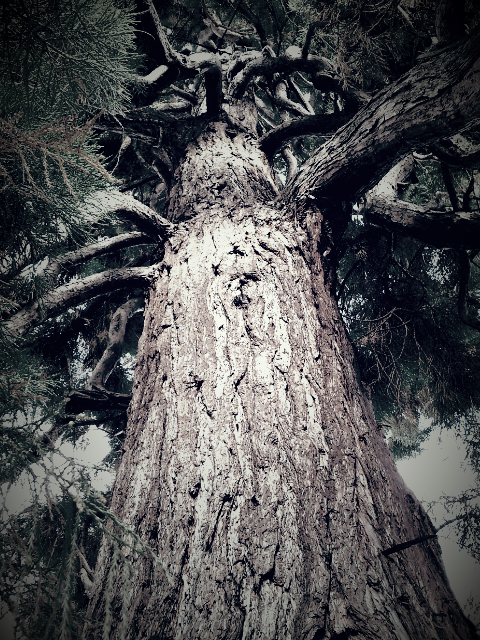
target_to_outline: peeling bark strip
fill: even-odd
[[[158,640],[311,640],[345,638],[388,640],[426,639],[461,640],[475,635],[449,588],[437,540],[408,548],[387,558],[381,553],[402,541],[435,534],[431,522],[398,473],[354,370],[353,352],[334,301],[325,286],[320,251],[324,221],[321,212],[306,215],[305,230],[267,204],[273,193],[267,163],[242,134],[228,140],[223,123],[215,123],[190,150],[178,173],[169,216],[185,220],[167,244],[163,268],[152,288],[139,347],[125,445],[112,499],[112,510],[154,548],[175,580],[172,587],[147,558],[129,556],[134,571],[128,598],[127,638]],[[88,615],[94,620],[102,620],[109,569],[109,545],[104,541],[100,551]],[[116,577],[112,601],[122,605],[123,573]],[[119,640],[120,615],[113,616],[110,639]],[[86,639],[100,638],[102,626],[86,628]],[[245,154],[244,171],[237,170],[237,159]]]

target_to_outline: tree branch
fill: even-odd
[[[294,155],[290,144],[282,148],[282,156],[286,162],[288,167],[288,171],[286,181],[287,182],[297,173],[298,167],[297,159]]]
[[[170,89],[171,92],[176,94],[183,98],[189,102],[194,105],[198,105],[198,101],[195,95],[194,95],[189,92],[177,87],[173,86]]]
[[[307,115],[315,115],[315,111],[309,101],[308,101],[298,85],[297,84],[292,77],[288,77],[288,84],[290,85],[297,95],[307,112]]]
[[[73,390],[70,394],[64,410],[68,414],[77,414],[87,410],[94,411],[108,411],[112,410],[125,411],[128,407],[132,396],[129,394],[121,394],[112,392],[105,390],[98,390]]]
[[[159,176],[155,174],[146,177],[124,185],[119,188],[119,192],[122,193],[132,190],[142,185],[155,180],[158,180]]]
[[[98,207],[109,213],[115,213],[118,217],[126,219],[136,225],[140,230],[149,235],[156,237],[161,236],[165,237],[172,233],[177,226],[155,212],[154,210],[135,199],[132,195],[117,192],[111,190],[100,192],[93,198],[89,204],[94,210]]]
[[[428,209],[408,202],[376,196],[368,203],[364,211],[365,220],[372,224],[387,228],[420,240],[426,244],[440,248],[474,249],[480,246],[480,212],[443,212]]]
[[[217,116],[220,112],[223,100],[222,81],[222,72],[220,64],[217,59],[214,64],[213,64],[203,72],[206,93],[207,115],[212,116]]]
[[[431,152],[441,161],[453,166],[464,168],[480,168],[480,149],[465,154],[459,153],[459,147],[455,145],[453,140],[443,141],[430,145]]]
[[[129,300],[118,308],[112,317],[109,328],[107,347],[92,373],[85,387],[88,390],[96,389],[105,390],[105,384],[108,378],[122,354],[125,334],[128,321],[143,302],[143,298],[134,298]]]
[[[465,0],[440,0],[437,6],[435,25],[436,33],[438,40],[438,44],[442,45],[459,40],[465,35]]]
[[[167,65],[175,65],[182,62],[179,55],[174,50],[169,43],[168,38],[162,25],[152,0],[146,0],[150,14],[152,17],[161,46],[163,55]]]
[[[383,556],[388,556],[410,547],[437,537],[436,533],[428,535],[419,537],[393,546],[387,549],[382,551]]]
[[[66,253],[51,263],[55,270],[55,274],[59,272],[60,268],[68,268],[117,250],[141,244],[148,244],[153,242],[152,236],[141,232],[130,232],[106,239],[71,252]],[[50,267],[47,267],[48,272],[50,273]]]
[[[381,552],[385,556],[387,556],[405,549],[410,547],[437,537],[438,532],[445,527],[454,522],[465,518],[469,515],[460,515],[445,522],[440,526],[435,528],[435,533],[424,536],[418,537],[414,539],[395,545]]]
[[[290,55],[285,55],[273,58],[265,55],[258,57],[247,64],[245,68],[234,77],[229,88],[229,93],[233,99],[237,99],[241,97],[245,91],[250,80],[259,75],[264,75],[268,76],[277,73],[290,73],[294,71],[303,71],[309,73],[322,73],[334,76],[334,68],[330,61],[319,56],[310,56],[306,59],[302,58],[300,52],[294,57]]]
[[[465,130],[480,118],[480,28],[477,28],[470,39],[453,50],[446,52],[419,65],[380,92],[338,132],[336,136],[308,160],[288,188],[283,193],[283,200],[287,204],[310,197],[338,197],[356,200],[375,185],[400,159],[413,150]]]
[[[4,325],[6,331],[14,337],[24,335],[31,329],[41,324],[49,318],[56,317],[72,307],[103,293],[125,288],[146,287],[153,272],[153,267],[126,267],[97,273],[79,280],[72,281],[51,291],[40,300],[32,304],[13,315]]]
[[[287,95],[287,83],[282,80],[278,82],[275,91],[275,96],[277,103],[287,109],[294,112],[296,114],[302,116],[307,116],[311,114],[304,106],[289,99]]]
[[[272,130],[262,136],[259,141],[261,148],[270,159],[286,140],[307,135],[331,136],[350,119],[346,114],[339,114],[333,114],[311,115],[284,123]]]
[[[322,21],[316,21],[309,26],[301,53],[302,58],[307,58],[309,54],[309,50],[314,33],[317,28],[322,25]]]

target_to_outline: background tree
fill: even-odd
[[[85,633],[104,637],[475,637],[446,583],[433,525],[398,476],[376,425],[385,426],[396,455],[418,450],[425,433],[418,431],[420,411],[441,424],[463,426],[476,461],[478,386],[477,244],[478,19],[474,7],[417,2],[369,6],[369,3],[183,2],[155,7],[140,15],[137,48],[145,55],[142,73],[116,74],[109,48],[96,47],[114,81],[137,87],[132,107],[110,106],[99,118],[110,94],[98,73],[92,73],[93,88],[77,130],[49,123],[27,141],[16,121],[5,117],[6,147],[13,168],[5,165],[5,197],[14,197],[16,210],[41,222],[49,219],[40,202],[41,180],[49,187],[48,161],[58,174],[55,193],[68,192],[70,206],[76,194],[61,154],[100,169],[94,153],[83,151],[88,129],[100,133],[111,171],[124,182],[77,210],[101,238],[95,243],[55,227],[51,243],[32,251],[42,232],[28,225],[29,237],[5,246],[6,305],[23,307],[5,321],[5,340],[26,336],[22,346],[60,374],[66,389],[71,386],[65,416],[57,415],[24,462],[14,459],[11,478],[62,436],[77,439],[91,424],[101,424],[112,435],[111,463],[119,466],[110,510],[93,494],[84,473],[71,485],[67,521],[76,520],[61,565],[68,586],[81,561],[80,608],[89,598],[91,623]],[[478,493],[460,496],[462,541],[474,551],[478,512],[469,506]],[[123,349],[134,353],[136,338],[142,334],[132,396],[121,367]],[[108,534],[103,543],[92,585],[95,545],[88,547],[89,530],[96,541],[95,521]],[[19,266],[30,263],[42,293],[25,305],[31,286]],[[165,561],[168,573],[156,572],[151,557],[133,553],[145,544]],[[62,610],[62,635],[72,622],[67,597]],[[76,363],[82,359],[90,371],[82,389]],[[40,162],[36,180],[21,147]],[[108,22],[129,14],[121,9],[109,15],[92,10]],[[76,66],[70,89],[87,85]],[[19,430],[5,430],[11,456]],[[82,544],[92,550],[89,562],[77,541],[81,528],[86,532]],[[138,312],[151,289],[144,327]],[[74,33],[79,11],[67,12]],[[35,528],[30,515],[19,538]],[[33,60],[44,60],[44,39]]]

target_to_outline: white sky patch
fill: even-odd
[[[416,457],[398,462],[397,466],[408,487],[412,489],[417,498],[425,503],[434,501],[443,495],[456,496],[475,484],[475,477],[473,471],[465,461],[466,454],[465,447],[452,431],[442,431],[436,429],[424,444],[424,451]],[[465,550],[461,550],[456,542],[452,526],[447,526],[439,532],[438,539],[442,549],[443,559],[450,584],[460,604],[464,607],[468,598],[472,595],[480,602],[480,565]],[[448,513],[440,505],[436,505],[429,514],[435,526],[439,526],[445,521],[452,518],[456,514]]]

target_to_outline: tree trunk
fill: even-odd
[[[308,214],[302,226],[272,205],[275,188],[265,157],[258,151],[258,143],[246,134],[230,135],[225,124],[216,123],[192,146],[178,171],[170,209],[171,218],[181,224],[168,245],[145,314],[145,326],[139,349],[124,452],[112,498],[112,509],[157,551],[175,581],[172,587],[148,559],[130,555],[135,570],[128,592],[127,639],[281,640],[360,639],[463,639],[477,637],[449,588],[436,538],[384,557],[382,551],[402,542],[436,533],[427,515],[399,476],[355,369],[353,353],[336,306],[325,283],[322,267],[322,213]],[[89,614],[100,621],[104,613],[110,551],[105,540],[99,557]],[[111,638],[119,638],[124,577],[121,571],[113,586]],[[102,637],[91,625],[87,638]]]

